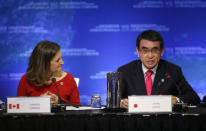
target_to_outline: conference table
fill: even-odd
[[[122,110],[107,110],[103,109],[89,110],[66,110],[56,111],[51,113],[25,114],[9,114],[5,112],[0,112],[0,131],[206,131],[206,107],[195,107],[189,108],[183,111],[166,113],[128,113],[128,111]]]

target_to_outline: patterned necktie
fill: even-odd
[[[152,87],[152,81],[151,76],[153,73],[153,71],[152,70],[148,70],[146,73],[146,83],[147,95],[150,96],[151,95]]]

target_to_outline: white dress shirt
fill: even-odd
[[[158,65],[158,64],[152,69],[147,69],[144,65],[143,63],[142,65],[143,73],[145,80],[145,84],[146,82],[146,76],[147,78],[146,73],[148,70],[152,70],[153,72],[152,76],[151,74],[152,84],[153,84],[156,73],[156,72]]]

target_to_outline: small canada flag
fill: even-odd
[[[20,108],[19,104],[9,104],[9,109],[19,109]]]

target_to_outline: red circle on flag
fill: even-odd
[[[139,106],[136,104],[134,104],[134,108],[137,108]]]

